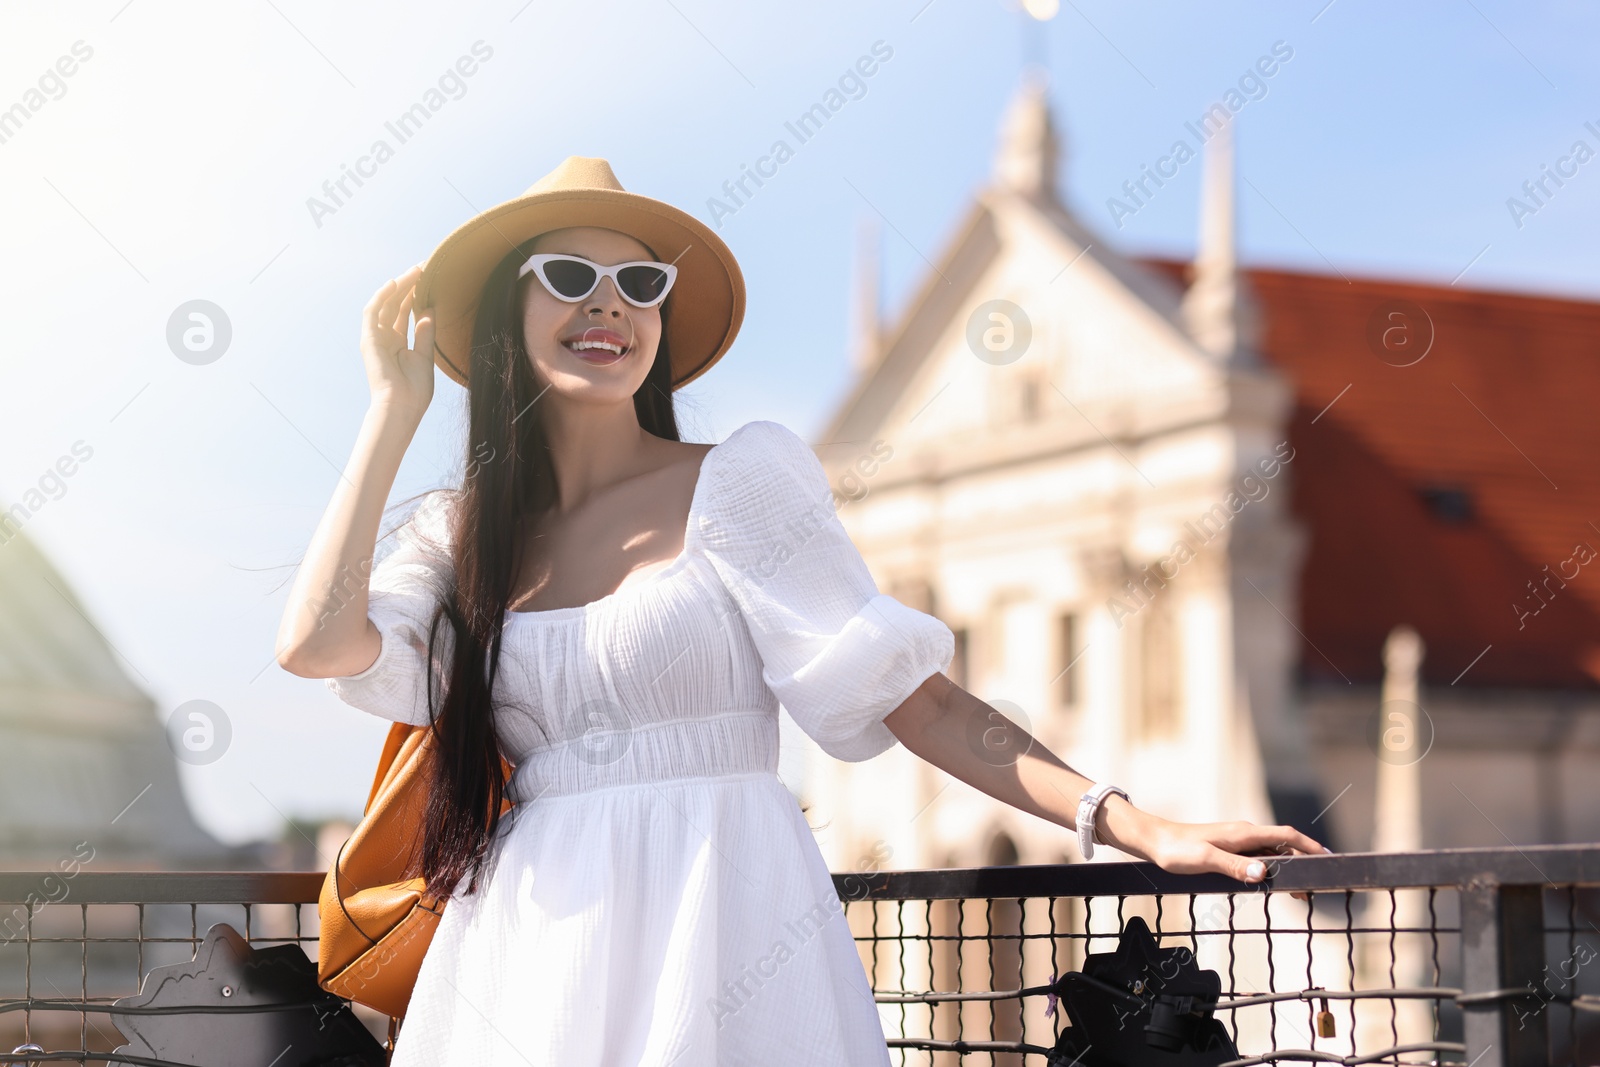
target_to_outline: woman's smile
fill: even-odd
[[[578,333],[562,339],[562,346],[584,361],[596,365],[610,365],[623,359],[632,348],[626,339],[614,331],[600,327],[589,327]]]

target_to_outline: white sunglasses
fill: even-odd
[[[518,279],[532,271],[552,295],[565,302],[579,302],[594,292],[602,278],[610,277],[618,293],[629,303],[639,308],[650,308],[662,302],[671,290],[677,274],[676,265],[647,261],[633,261],[607,266],[577,256],[554,253],[542,253],[531,256],[519,269]]]

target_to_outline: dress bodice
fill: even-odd
[[[682,553],[667,566],[587,605],[507,615],[495,692],[495,726],[515,771],[510,790],[514,801],[681,778],[776,771],[779,703],[824,750],[842,760],[864,761],[897,743],[882,719],[933,673],[949,666],[955,645],[947,625],[880,592],[837,517],[824,470],[809,446],[779,423],[749,422],[705,454],[692,498]],[[341,700],[377,716],[418,725],[429,721],[428,632],[439,599],[449,590],[449,490],[427,495],[370,578],[369,615],[383,639],[378,659],[361,674],[326,680]],[[451,629],[441,621],[436,659],[440,669],[449,664]]]

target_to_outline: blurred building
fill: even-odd
[[[0,778],[0,869],[45,872],[88,870],[248,869],[263,866],[256,848],[232,848],[208,834],[194,819],[181,792],[175,757],[152,699],[133,682],[69,585],[25,534],[9,529],[0,547],[0,750],[5,762]]]
[[[1240,818],[1294,823],[1343,852],[1372,847],[1380,766],[1401,766],[1418,799],[1389,838],[1435,847],[1591,840],[1600,835],[1600,579],[1597,495],[1600,303],[1240,266],[1236,256],[1232,121],[1206,129],[1199,248],[1193,263],[1128,258],[1071,212],[1058,195],[1059,140],[1042,81],[1025,83],[1004,120],[993,169],[894,323],[878,322],[875,239],[862,243],[853,382],[815,446],[841,499],[839,514],[885,592],[947,621],[958,637],[954,677],[1088,776],[1125,785],[1139,806],[1186,821]],[[1078,858],[1070,833],[980,795],[898,747],[866,764],[841,764],[814,751],[804,789],[832,869],[1060,862]],[[1415,702],[1383,701],[1385,641],[1408,625],[1418,636]],[[981,722],[969,733],[976,752],[986,748]]]
[[[180,788],[176,758],[153,700],[135,684],[71,587],[25,534],[14,528],[0,529],[0,781],[0,870],[30,872],[38,879],[27,900],[0,906],[0,997],[62,997],[78,992],[107,999],[134,993],[141,970],[191,958],[187,939],[220,920],[246,930],[247,922],[238,906],[154,904],[134,909],[115,905],[79,906],[73,881],[81,872],[235,870],[280,866],[283,848],[266,842],[233,847],[217,840],[196,822]],[[0,1046],[9,1051],[28,1039],[52,1047],[113,1049],[123,1039],[104,1017],[91,1015],[83,1023],[69,1014],[44,1012],[25,1034],[22,1012],[0,1019]],[[292,935],[293,908],[260,905],[255,912],[254,934]],[[76,942],[88,929],[98,939],[91,951]]]

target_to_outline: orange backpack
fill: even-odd
[[[318,981],[323,989],[398,1019],[404,1014],[420,968],[446,901],[426,894],[422,876],[408,877],[420,862],[413,849],[423,839],[428,783],[428,763],[433,747],[430,728],[394,721],[387,736],[361,821],[341,848],[329,870],[320,895]],[[502,771],[508,780],[512,767],[502,758]],[[512,807],[510,798],[502,798],[502,815]]]

